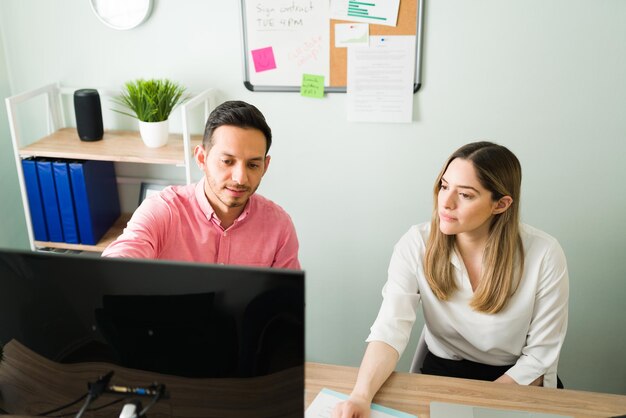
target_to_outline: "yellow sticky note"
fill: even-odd
[[[324,94],[324,76],[318,75],[307,74],[303,74],[302,79],[302,83],[300,92],[302,96],[306,97],[319,98],[323,98]]]

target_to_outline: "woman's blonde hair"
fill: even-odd
[[[470,304],[474,310],[492,314],[502,310],[516,289],[524,267],[524,252],[519,232],[519,206],[521,190],[521,166],[516,156],[506,147],[489,142],[476,142],[462,146],[449,157],[438,176],[434,188],[434,206],[431,223],[430,234],[426,248],[425,267],[426,278],[435,295],[441,300],[447,300],[457,288],[454,279],[453,267],[450,261],[455,245],[455,235],[444,235],[440,230],[440,223],[438,213],[438,194],[440,190],[442,178],[450,163],[457,158],[472,162],[480,184],[492,194],[492,200],[495,202],[506,196],[513,198],[510,207],[502,213],[494,215],[490,226],[489,235],[483,255],[481,279]]]

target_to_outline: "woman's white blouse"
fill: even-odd
[[[430,224],[426,223],[411,227],[395,246],[388,270],[388,279],[383,289],[383,302],[367,341],[382,341],[393,347],[401,355],[406,348],[420,300],[423,307],[425,322],[425,340],[429,350],[438,357],[457,360],[464,359],[491,365],[515,364],[505,373],[520,384],[527,384],[544,374],[544,386],[556,387],[556,372],[560,350],[566,333],[568,313],[569,282],[565,254],[555,238],[537,229],[523,224],[519,227],[525,254],[524,271],[518,288],[503,310],[495,314],[479,313],[469,306],[473,293],[468,275],[460,257],[455,252],[451,258],[458,290],[446,301],[440,301],[431,290],[426,280],[423,265]]]

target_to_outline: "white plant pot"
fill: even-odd
[[[139,121],[139,129],[142,140],[147,147],[156,148],[166,145],[169,137],[169,120],[157,122],[149,122]]]

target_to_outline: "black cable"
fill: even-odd
[[[87,396],[85,401],[83,405],[76,415],[75,414],[75,418],[80,418],[89,406],[93,399],[95,399],[94,394],[93,396],[90,392]]]
[[[91,403],[103,393],[108,386],[114,371],[110,371],[104,376],[100,376],[95,383],[88,383],[88,394],[85,402],[82,407],[76,415],[75,418],[80,418],[87,409]]]
[[[110,402],[97,407],[91,408],[87,411],[97,411],[103,409],[112,405],[126,401],[129,398],[125,397],[124,398],[120,398]]]
[[[38,414],[38,416],[49,416],[49,414],[60,411],[78,403],[83,399],[87,398],[80,410],[76,412],[74,411],[52,416],[52,418],[61,418],[71,416],[75,414],[75,418],[80,418],[86,412],[97,411],[129,399],[128,395],[123,397],[99,406],[90,408],[91,403],[104,392],[119,393],[121,389],[127,393],[144,394],[146,395],[154,391],[154,395],[150,403],[138,413],[137,417],[143,417],[148,410],[165,395],[165,385],[156,383],[147,388],[135,388],[119,387],[113,386],[109,387],[109,382],[113,374],[113,370],[104,376],[99,377],[95,383],[88,383],[88,393],[83,395],[75,401],[49,411]],[[110,390],[115,387],[117,390]]]
[[[146,407],[141,410],[137,416],[140,418],[145,416],[145,413],[153,406],[154,406],[165,392],[165,385],[160,383],[157,387],[157,392],[154,396],[152,400]]]
[[[69,403],[51,410],[40,413],[35,416],[46,416],[53,413],[57,412],[70,407],[76,404],[82,400],[87,396],[87,394],[83,394],[82,396],[75,400]]]
[[[100,410],[118,403],[120,403],[129,399],[128,397],[123,397],[125,398],[120,398],[99,406],[97,407],[89,408],[84,412],[91,412]],[[59,415],[52,416],[51,418],[59,418],[71,416],[77,413],[74,411],[70,412]]]
[[[53,413],[60,411],[76,404],[87,397],[85,402],[75,417],[80,418],[90,403],[98,397],[104,392],[108,385],[114,372],[111,371],[104,376],[100,376],[95,383],[88,383],[88,393],[81,396],[77,399],[71,402],[56,408],[38,414],[35,416],[47,416]],[[73,415],[74,412],[59,416]]]

